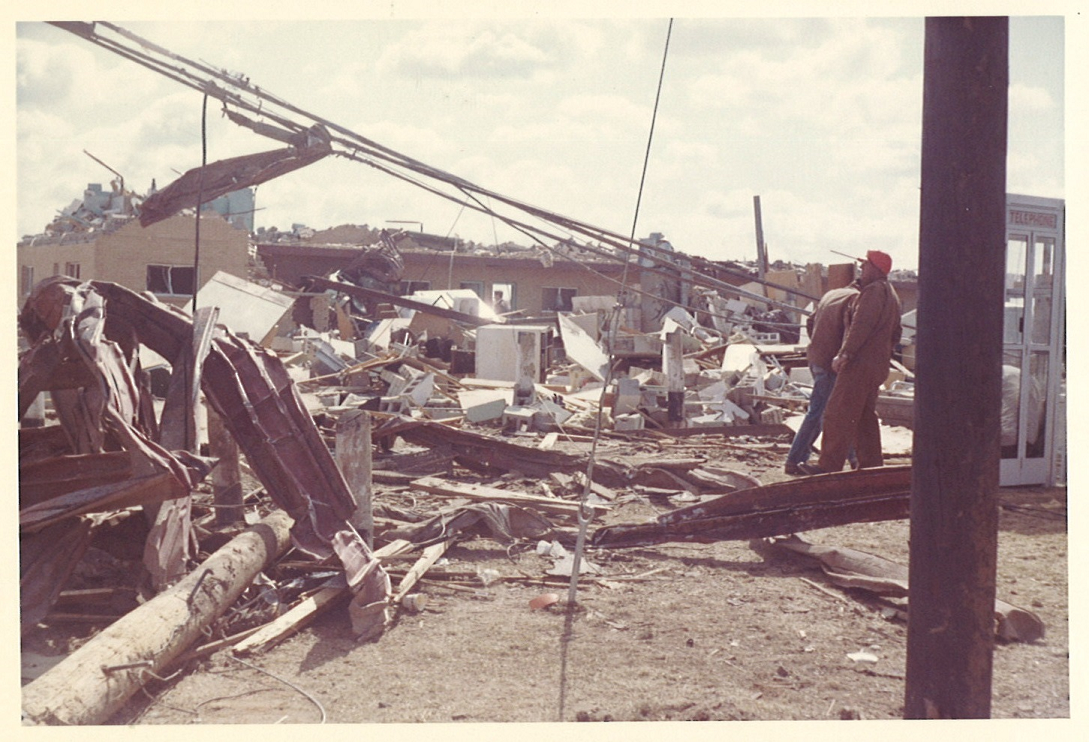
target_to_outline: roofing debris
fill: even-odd
[[[758,436],[789,437],[809,394],[803,347],[756,329],[760,308],[742,300],[722,303],[704,295],[692,311],[676,308],[664,315],[660,330],[646,334],[616,320],[615,297],[583,298],[577,311],[544,318],[497,317],[470,292],[424,292],[404,298],[336,276],[312,279],[309,293],[284,293],[219,275],[200,292],[196,317],[111,283],[53,277],[37,285],[18,318],[28,346],[19,366],[21,607],[24,633],[72,604],[71,576],[101,550],[92,545],[114,533],[143,549],[146,578],[126,586],[141,599],[121,602],[123,616],[97,616],[111,628],[28,685],[24,712],[31,723],[98,723],[150,678],[218,649],[261,652],[346,600],[352,630],[360,640],[378,640],[402,611],[422,611],[427,596],[416,592],[421,579],[490,582],[497,575],[459,573],[444,556],[457,541],[477,538],[534,546],[543,561],[539,584],[571,577],[580,509],[607,514],[624,498],[645,498],[668,509],[652,523],[606,526],[591,535],[592,550],[668,542],[779,537],[836,524],[907,517],[910,468],[894,467],[766,485],[748,474],[711,465],[702,457],[655,457],[634,465],[561,449],[563,441],[675,439],[709,433],[744,449]],[[185,631],[141,633],[141,643],[111,640],[116,631],[132,633],[167,595],[182,596]],[[231,501],[202,482],[214,467],[235,467],[254,486]],[[165,360],[170,376],[164,396],[156,396],[144,361],[149,351]],[[237,447],[205,445],[201,419],[211,416]],[[53,406],[45,421],[25,416],[44,391]],[[591,559],[581,559],[578,571],[589,581],[608,579]],[[236,541],[256,538],[265,546],[242,555]],[[351,439],[363,414],[371,444]],[[310,327],[293,321],[300,304],[309,308]],[[1037,636],[1022,620],[1009,636]],[[240,522],[221,517],[232,507],[244,511]]]

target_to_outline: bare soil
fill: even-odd
[[[811,559],[740,542],[677,544],[586,553],[601,573],[579,579],[576,610],[565,609],[569,580],[543,576],[552,562],[531,543],[509,546],[483,536],[455,544],[420,587],[428,599],[421,612],[402,612],[378,641],[355,642],[346,609],[335,607],[299,633],[265,652],[236,660],[227,650],[190,663],[165,682],[153,681],[110,721],[120,725],[317,723],[897,719],[903,715],[906,624],[872,594],[835,588]],[[1031,643],[998,642],[994,653],[993,718],[1066,718],[1070,716],[1066,488],[1008,488],[1001,491],[997,597],[1038,614],[1048,628],[1044,639]],[[739,445],[691,440],[671,444],[602,442],[597,454],[620,462],[664,455],[705,455],[710,463],[754,475],[766,483],[785,478],[781,466],[789,441],[742,440]],[[908,522],[896,521],[829,528],[804,534],[808,541],[859,549],[907,564]],[[613,511],[589,526],[646,520],[676,504],[623,491]],[[24,640],[24,650],[49,653],[81,640],[77,625],[45,625]],[[409,495],[403,489],[376,487],[376,501],[398,503]],[[561,598],[552,607],[532,609],[529,601],[551,591]],[[525,492],[536,492],[536,481],[506,482]],[[443,573],[471,574],[467,583],[441,579]],[[851,659],[862,651],[877,661]]]

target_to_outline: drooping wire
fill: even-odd
[[[208,96],[206,92],[203,98],[201,118],[201,135],[202,157],[201,168],[198,179],[195,231],[195,245],[193,271],[192,302],[192,311],[195,318],[197,310],[197,295],[199,284],[200,236],[201,209],[203,197],[204,176],[207,163],[207,108]],[[194,322],[194,332],[198,326]]]
[[[613,351],[619,316],[626,302],[626,287],[630,261],[625,261],[619,294],[609,316],[607,326],[609,359],[598,405],[588,462],[578,515],[579,528],[574,556],[572,573],[569,587],[568,604],[572,607],[576,602],[578,575],[589,521],[593,514],[588,503],[590,494],[597,447],[601,434],[603,411],[606,395],[612,379],[615,362]],[[636,204],[632,227],[631,241],[634,243],[640,205],[648,165],[666,64],[673,21],[671,17],[668,26],[660,73]]]
[[[561,667],[558,712],[558,721],[564,721],[567,682],[567,655],[573,631],[578,581],[589,523],[593,513],[589,506],[589,498],[592,491],[592,480],[597,449],[601,434],[604,403],[616,363],[613,352],[619,315],[626,302],[626,287],[630,260],[625,260],[620,290],[608,320],[608,348],[609,358],[600,395],[586,471],[577,516],[579,526],[574,554],[566,608],[564,631],[561,641]],[[673,19],[669,23],[648,140],[630,240],[634,242],[639,207],[645,179],[664,74]]]
[[[464,193],[473,192],[552,224],[563,227],[590,239],[596,239],[622,252],[634,253],[630,238],[574,220],[497,193],[410,157],[316,115],[307,112],[273,95],[265,88],[252,84],[248,77],[227,72],[173,53],[114,24],[100,21],[92,23],[51,22],[53,26],[66,30],[121,56],[222,101],[225,107],[229,105],[274,122],[288,132],[303,133],[309,125],[291,119],[291,115],[302,116],[334,132],[330,142],[345,149],[334,149],[335,155],[358,161],[407,181],[446,198],[461,200],[409,177],[397,169],[404,169],[453,187]],[[640,245],[637,252],[642,259],[651,263],[670,263],[673,271],[679,271],[681,279],[744,297],[749,295],[741,289],[674,263],[672,256],[657,256],[658,250],[653,245]],[[138,44],[140,49],[126,47],[123,42],[105,37],[95,29],[99,26]],[[716,273],[724,268],[705,258],[686,256],[692,263]],[[478,209],[513,226],[515,221],[499,214],[490,206]],[[765,297],[752,295],[763,303],[798,312],[796,307],[782,305]],[[803,292],[787,287],[773,286],[789,293],[805,296]],[[204,80],[192,70],[213,78]]]

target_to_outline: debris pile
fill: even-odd
[[[74,242],[98,234],[110,232],[132,221],[137,214],[142,197],[125,188],[123,180],[119,178],[112,181],[108,192],[99,183],[92,183],[87,186],[81,199],[75,199],[67,207],[61,208],[42,234],[24,237],[24,244],[48,244],[56,242]]]
[[[603,515],[628,498],[645,499],[670,511],[653,523],[601,527],[589,541],[596,550],[654,543],[781,536],[821,526],[906,517],[906,468],[876,472],[883,485],[852,478],[856,488],[802,481],[768,486],[746,473],[711,465],[703,455],[649,457],[635,465],[587,455],[585,445],[596,435],[635,443],[710,434],[743,440],[766,435],[789,442],[788,418],[806,403],[805,349],[755,330],[760,309],[749,304],[723,306],[709,297],[694,312],[671,308],[655,333],[638,332],[634,313],[613,297],[581,297],[574,312],[516,321],[496,314],[471,291],[421,292],[404,298],[333,276],[293,295],[220,274],[201,289],[193,316],[112,283],[53,277],[38,284],[19,316],[26,345],[19,366],[21,611],[24,634],[44,624],[76,619],[106,626],[96,637],[24,689],[24,715],[33,723],[100,723],[145,682],[225,647],[238,654],[268,649],[327,609],[344,605],[359,640],[378,639],[402,613],[423,610],[422,582],[467,591],[500,578],[446,558],[452,544],[477,537],[537,550],[542,574],[524,579],[555,588],[571,578],[581,512]],[[592,556],[577,561],[587,580],[606,580]]]

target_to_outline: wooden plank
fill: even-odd
[[[232,651],[237,654],[246,654],[257,650],[266,648],[303,628],[327,608],[333,605],[335,600],[347,594],[347,586],[326,587],[294,606],[290,610],[234,646]]]
[[[443,555],[453,542],[451,539],[433,544],[425,548],[423,554],[412,566],[399,582],[392,599],[393,603],[399,604],[423,576]]]
[[[579,506],[577,502],[562,500],[510,491],[481,485],[456,483],[434,477],[424,477],[413,481],[413,486],[424,491],[444,496],[465,498],[481,501],[498,501],[531,506],[544,510],[556,512],[568,515],[577,513]],[[598,504],[590,506],[603,512],[609,510],[607,506]]]
[[[232,651],[238,654],[252,653],[266,649],[302,629],[325,610],[333,605],[337,598],[347,594],[348,590],[347,585],[322,588],[313,595],[301,601],[285,613],[236,645]],[[372,552],[376,559],[388,558],[411,551],[416,546],[402,538]]]

